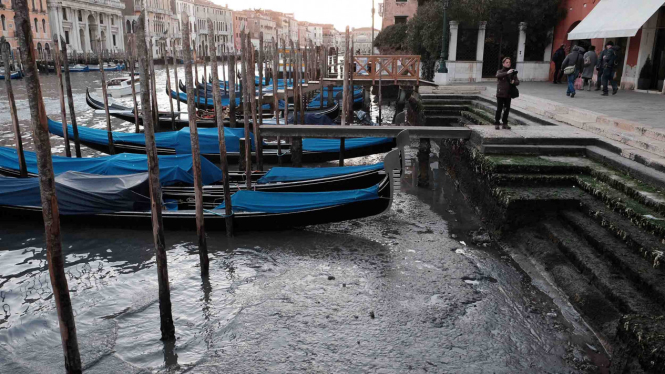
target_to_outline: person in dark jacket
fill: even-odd
[[[574,66],[575,68],[573,73],[568,75],[568,83],[567,96],[574,98],[576,93],[575,89],[574,84],[575,79],[581,75],[584,66],[584,58],[583,60],[584,49],[579,46],[575,46],[572,51],[564,60],[562,64],[562,68],[565,69],[570,66]]]
[[[606,44],[605,48],[598,57],[597,66],[596,65],[597,75],[596,87],[595,91],[600,91],[601,89],[603,73],[604,68],[603,67],[603,61],[606,57],[607,54],[611,53],[614,46],[614,42],[609,40]]]
[[[500,120],[502,120],[503,125],[503,129],[512,129],[508,124],[508,118],[512,99],[511,92],[511,85],[515,86],[519,85],[519,80],[517,76],[517,71],[511,68],[512,61],[510,57],[505,57],[502,61],[502,69],[498,70],[496,75],[497,79],[497,91],[496,95],[497,99],[497,109],[495,117],[495,129],[500,130]]]
[[[619,59],[619,46],[613,46],[607,50],[606,50],[601,61],[603,74],[602,79],[603,91],[602,96],[608,96],[609,87],[610,83],[613,89],[612,94],[616,95],[618,91],[618,87],[614,77],[618,63]]]
[[[562,63],[566,56],[565,45],[562,44],[559,49],[557,49],[552,58],[555,65],[555,69],[553,83],[557,84],[561,83],[562,71]]]

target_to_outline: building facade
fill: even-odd
[[[152,49],[153,57],[158,58],[163,58],[165,54],[165,49],[170,48],[173,38],[179,39],[178,28],[178,20],[176,16],[176,1],[172,0],[124,0],[125,7],[123,11],[125,27],[132,26],[132,32],[135,32],[135,25],[138,17],[145,8],[147,13],[146,28],[146,34],[152,43]]]
[[[361,28],[353,29],[352,33],[354,48],[354,53],[362,55],[368,55],[372,53],[372,28],[367,27],[365,28]],[[379,30],[374,29],[374,36],[378,35]]]
[[[47,4],[47,0],[31,0],[29,3],[29,17],[38,58],[43,59],[50,59],[52,51],[52,37],[51,27],[49,23],[49,17]],[[1,36],[4,36],[11,46],[12,52],[18,49],[18,41],[16,33],[16,26],[14,18],[15,13],[12,8],[12,0],[1,0],[0,3]]]
[[[231,50],[233,43],[233,15],[230,9],[213,3],[207,0],[195,0],[194,6],[195,12],[195,18],[194,22],[196,31],[193,35],[198,56],[209,55],[209,44],[215,42],[217,52],[221,57],[221,54]],[[212,40],[211,32],[208,28],[208,19],[212,20],[216,39]]]
[[[621,1],[605,0],[591,2],[584,0],[565,0],[561,5],[567,9],[567,16],[554,28],[553,53],[559,46],[564,45],[567,53],[576,45],[580,45],[587,49],[592,45],[596,47],[596,53],[602,51],[607,42],[611,41],[619,47],[620,62],[616,70],[616,79],[624,89],[663,90],[663,82],[665,78],[665,8],[662,1],[634,0],[629,8],[623,7]],[[626,14],[622,21],[620,30],[614,30],[612,24],[602,26],[598,20],[614,17],[625,12]],[[648,79],[640,79],[640,74],[644,69]],[[552,77],[555,65],[551,64],[550,75]]]
[[[96,53],[100,51],[115,52],[124,52],[123,11],[126,5],[118,0],[107,0],[98,2],[78,0],[48,0],[48,12],[52,30],[64,38],[70,51],[81,53]]]
[[[384,0],[384,2],[379,4],[379,16],[382,17],[382,29],[395,24],[405,23],[416,14],[418,7],[418,0]]]

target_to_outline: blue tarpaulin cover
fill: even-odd
[[[198,103],[203,104],[205,103],[209,106],[214,106],[214,99],[211,92],[208,96],[206,102],[206,96],[204,91],[201,88],[199,91]],[[181,92],[177,95],[175,91],[171,90],[171,95],[173,99],[178,99],[182,102],[187,102],[187,93]],[[230,100],[229,96],[223,96],[221,100],[223,106],[230,106]],[[264,104],[261,109],[265,110],[270,109],[270,104]],[[240,99],[237,95],[236,100],[236,105],[239,106],[240,104]],[[278,105],[283,109],[283,101],[279,100]],[[196,97],[194,98],[195,102],[196,102]]]
[[[231,196],[233,211],[238,212],[292,213],[356,202],[377,199],[379,198],[378,193],[379,185],[364,189],[341,191],[315,192],[266,192],[241,190]],[[224,203],[215,208],[220,210],[225,208]]]
[[[382,162],[371,165],[336,167],[304,168],[282,167],[274,167],[256,182],[262,184],[278,182],[285,182],[309,180],[346,175],[367,171],[382,170],[384,166]]]
[[[305,113],[305,123],[309,125],[336,125],[326,114],[312,113]],[[268,119],[263,119],[263,125],[275,125],[276,121],[273,117]],[[288,119],[288,124],[294,124],[293,119],[293,114],[289,114]],[[283,119],[284,118],[280,118],[280,124],[284,124]],[[300,122],[300,117],[298,117],[298,121]]]
[[[155,134],[155,140],[157,148],[166,148],[175,149],[177,154],[191,154],[191,143],[188,126],[179,131],[161,132]],[[204,129],[198,129],[200,150],[202,154],[219,154],[218,129],[214,128],[206,128]],[[108,145],[108,138],[107,131],[102,129],[98,129],[82,126],[78,126],[79,140],[97,144],[104,145]],[[239,152],[239,139],[244,137],[244,129],[240,128],[224,128],[225,134],[227,152]],[[113,142],[145,146],[145,135],[143,134],[116,132],[112,132]],[[48,119],[49,132],[55,135],[63,136],[62,123]],[[71,125],[68,125],[68,131],[70,138],[73,138],[73,130]],[[252,150],[254,150],[253,134],[250,134]]]
[[[147,156],[139,154],[120,154],[91,158],[71,158],[59,156],[52,156],[54,172],[57,175],[69,171],[75,171],[100,175],[124,175],[148,172]],[[193,185],[193,168],[191,155],[159,156],[160,180],[163,186],[178,183],[183,183]],[[207,159],[201,158],[201,164],[202,180],[203,184],[212,184],[222,180],[222,174],[220,169]],[[19,167],[17,151],[12,148],[0,147],[0,167],[18,171]],[[29,173],[38,174],[37,159],[34,152],[24,151],[27,169]]]
[[[314,152],[338,152],[340,148],[340,139],[323,139],[307,138],[303,140],[303,150]],[[365,147],[383,144],[392,142],[394,138],[375,138],[370,137],[366,138],[349,138],[345,139],[345,150],[347,150]]]
[[[150,209],[149,187],[148,174],[144,173],[119,176],[101,176],[71,171],[59,175],[55,178],[55,182],[59,213],[65,215],[98,214],[126,211],[146,211]],[[0,205],[9,206],[18,206],[41,207],[40,187],[38,178],[20,178],[0,177]]]

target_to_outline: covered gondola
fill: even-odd
[[[339,158],[340,143],[339,139],[321,139],[303,138],[302,162],[307,163],[322,162],[335,160]],[[386,152],[393,148],[396,141],[392,138],[346,138],[345,143],[344,154],[346,158],[351,158]],[[191,142],[189,134],[189,127],[177,131],[161,132],[155,134],[155,138],[158,155],[191,154]],[[113,132],[111,134],[116,152],[145,154],[145,138],[144,134]],[[80,143],[101,152],[109,153],[108,138],[108,132],[105,130],[79,126],[78,130]],[[219,141],[217,128],[203,128],[198,130],[199,136],[199,147],[203,156],[216,162],[219,158]],[[232,163],[237,163],[240,156],[240,139],[244,137],[244,129],[224,127],[228,160]],[[290,153],[285,149],[281,155],[269,144],[265,144],[263,151],[263,160],[267,163],[278,163],[280,158],[285,162],[290,162]],[[64,136],[62,124],[48,118],[49,132],[60,137]],[[73,139],[73,132],[72,125],[67,125],[69,138]],[[253,134],[249,134],[253,153],[254,151]]]
[[[393,196],[393,171],[399,168],[399,150],[388,152],[384,161],[385,176],[379,183],[368,188],[339,191],[309,192],[274,192],[241,190],[232,195],[234,229],[239,230],[271,230],[335,222],[366,217],[382,213],[390,208]],[[110,227],[150,228],[151,224],[148,173],[118,176],[94,175],[71,171],[58,175],[54,180],[61,222],[88,225],[99,224]],[[16,221],[31,219],[37,221],[43,219],[38,178],[20,178],[0,177],[0,219]],[[196,213],[185,204],[164,199],[162,215],[165,228],[196,229]],[[224,202],[210,209],[205,210],[206,229],[211,230],[225,230]]]

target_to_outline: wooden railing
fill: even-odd
[[[359,55],[354,57],[355,70],[353,75],[354,79],[372,79],[373,82],[380,78],[383,80],[392,80],[397,85],[397,81],[412,80],[416,81],[416,85],[419,85],[420,69],[420,55]]]

